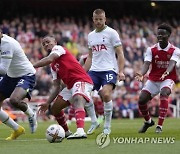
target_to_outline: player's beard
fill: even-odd
[[[103,24],[96,24],[96,29],[101,30],[105,27],[104,26]]]

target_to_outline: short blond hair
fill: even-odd
[[[93,11],[93,14],[99,14],[97,15],[101,14],[105,14],[105,11],[102,9],[97,9]]]

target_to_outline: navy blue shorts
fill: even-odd
[[[31,95],[30,94],[35,86],[35,82],[36,78],[35,75],[29,75],[31,76],[25,75],[21,77],[16,78],[12,78],[6,75],[2,77],[0,77],[0,93],[1,93],[7,98],[9,98],[12,93],[16,87],[21,87],[25,90],[27,91],[27,96],[25,96],[29,99],[31,99]]]
[[[116,84],[117,78],[117,73],[116,73],[113,71],[104,71],[100,72],[94,71],[89,71],[88,73],[93,81],[94,85],[94,89],[98,91],[102,85],[102,87],[105,85],[110,84],[114,85],[113,86],[114,89]]]

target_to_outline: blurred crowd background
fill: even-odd
[[[92,15],[92,11],[97,8],[101,8],[106,11],[107,21],[107,25],[115,29],[119,33],[123,46],[125,58],[126,59],[124,71],[127,79],[123,82],[118,82],[113,95],[114,109],[114,118],[130,118],[139,117],[139,113],[137,103],[139,93],[144,83],[147,79],[147,76],[142,84],[134,79],[134,74],[141,69],[143,62],[143,57],[147,47],[151,46],[157,42],[156,35],[156,30],[159,23],[166,22],[172,26],[173,30],[170,40],[171,43],[180,48],[180,18],[178,19],[177,9],[176,4],[180,4],[178,2],[170,3],[155,3],[154,7],[151,2],[138,1],[138,3],[130,2],[112,1],[105,5],[108,1],[104,3],[103,1],[84,1],[70,2],[68,1],[64,2],[56,0],[50,2],[46,0],[31,1],[29,5],[20,0],[15,1],[17,2],[7,0],[7,1],[0,2],[0,27],[5,35],[7,34],[19,41],[30,61],[33,63],[48,55],[43,49],[40,42],[43,37],[47,35],[54,35],[58,43],[59,44],[65,47],[78,59],[84,54],[88,53],[87,42],[87,37],[89,32],[93,30]],[[37,83],[34,91],[33,92],[33,97],[32,101],[45,101],[45,97],[49,95],[52,84],[52,80],[49,67],[37,68]],[[180,98],[180,66],[177,64],[178,78],[170,99],[171,104],[175,105]],[[157,96],[149,103],[152,116],[158,116],[158,109],[159,101]],[[93,96],[98,111],[98,106],[102,106],[100,97],[95,93]],[[173,115],[173,111],[170,107],[168,114],[171,118]],[[9,2],[14,6],[7,7]],[[139,7],[139,10],[134,8]],[[174,10],[171,9],[173,5]]]

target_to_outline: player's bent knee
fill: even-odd
[[[111,100],[111,94],[109,93],[103,93],[102,95],[103,101],[107,102]]]
[[[139,99],[138,104],[143,105],[147,103],[148,101],[144,96],[140,96]]]
[[[9,101],[9,103],[13,106],[17,108],[19,107],[19,103],[20,103],[19,99],[14,98],[10,98]]]
[[[54,116],[59,114],[61,110],[54,108],[50,108],[51,114],[54,115]]]
[[[167,89],[162,89],[160,93],[160,96],[164,96],[167,97],[171,94],[171,90],[166,88]]]
[[[74,103],[73,104],[76,110],[76,108],[84,108],[86,101],[86,100],[83,96],[79,95],[75,95],[73,98]]]
[[[146,92],[147,91],[142,91],[139,97],[138,105],[139,104],[140,105],[144,105],[145,104],[152,99],[151,94]]]

